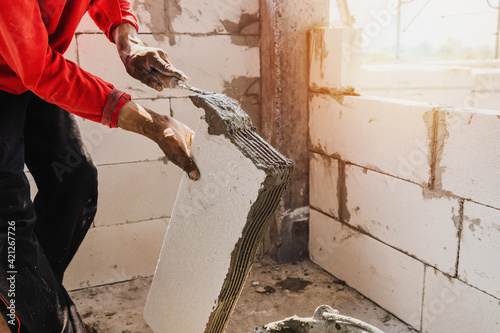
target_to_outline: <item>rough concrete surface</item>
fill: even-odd
[[[327,304],[340,311],[341,314],[357,318],[377,327],[387,333],[402,333],[417,332],[351,288],[345,285],[308,260],[283,265],[279,265],[267,257],[257,261],[252,269],[227,329],[226,333],[249,333],[259,326],[287,318],[294,314],[303,317],[310,317],[318,305]],[[138,279],[122,283],[80,290],[70,293],[86,323],[91,324],[100,333],[152,333],[142,317],[142,311],[152,278],[138,278]],[[301,281],[310,281],[311,283],[301,290]]]
[[[323,90],[335,92],[349,91],[350,93],[359,92],[358,80],[361,62],[361,48],[362,30],[357,28],[342,27],[344,28],[316,29],[309,31],[309,41],[311,49],[310,64],[309,87],[311,91],[323,91]]]
[[[288,0],[284,1],[270,0],[260,0],[261,36],[262,126],[263,137],[282,153],[296,162],[296,167],[288,190],[284,197],[283,204],[278,210],[275,221],[271,225],[271,235],[265,243],[266,250],[273,254],[274,259],[284,262],[307,257],[307,222],[294,220],[295,212],[309,205],[309,179],[307,108],[308,104],[308,63],[309,49],[307,43],[307,31],[318,26],[326,26],[329,21],[330,0]]]
[[[179,33],[204,34],[213,33],[227,33],[231,34],[244,33],[250,25],[259,22],[258,11],[259,13],[259,0],[236,1],[228,0],[217,1],[203,0],[176,0],[167,2],[167,22],[170,22],[170,32]]]

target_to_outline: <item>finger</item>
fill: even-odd
[[[189,137],[186,143],[189,153],[190,152],[192,144],[194,140],[195,133],[194,131],[190,131]]]
[[[182,169],[186,172],[191,180],[198,180],[200,177],[200,173],[197,167],[192,159],[187,155],[185,155],[186,151],[182,150],[180,152],[181,155],[176,156],[177,161],[182,165]]]
[[[200,172],[199,170],[192,160],[191,159],[191,164],[184,168],[184,170],[188,175],[188,176],[190,179],[195,181],[199,179],[200,177]]]
[[[170,145],[166,144],[167,145],[160,144],[160,147],[169,161],[170,161],[179,167],[187,173],[188,177],[192,180],[198,180],[200,177],[200,173],[197,167],[193,161],[189,156],[189,152],[187,152],[187,148],[181,144],[181,146],[173,149]]]
[[[157,70],[164,74],[168,76],[174,76],[181,80],[185,82],[189,79],[182,71],[177,69],[173,65],[169,60],[165,51],[159,49],[158,52],[159,57],[154,60],[153,59],[155,65],[151,65],[156,68],[156,65],[165,67],[165,71],[163,71],[157,68]]]
[[[152,68],[150,74],[155,76],[161,83],[163,86],[164,87],[168,87],[170,86],[170,82],[169,80],[173,77],[171,76],[167,76],[163,74],[156,70],[157,69]]]
[[[146,72],[140,80],[140,81],[150,87],[158,91],[162,91],[163,89],[163,85],[161,81],[154,75],[151,73],[147,73]]]
[[[183,168],[182,164],[178,161],[175,155],[172,151],[172,149],[168,146],[164,146],[160,145],[160,147],[169,161],[170,161],[180,168],[183,169]]]
[[[182,72],[183,71],[176,69],[174,66],[173,71],[176,75],[175,76],[184,82],[187,82],[189,79],[189,77]]]
[[[150,67],[155,69],[161,73],[168,76],[172,76],[174,73],[173,68],[174,70],[174,67],[170,62],[168,59],[163,59],[159,54],[155,52],[156,53],[150,53],[148,57],[148,62]]]

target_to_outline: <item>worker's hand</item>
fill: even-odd
[[[156,141],[168,159],[181,168],[187,173],[190,179],[197,180],[200,176],[199,171],[190,157],[190,151],[195,133],[189,127],[169,116],[160,116],[163,118],[160,120],[161,128],[161,132]]]
[[[190,150],[194,137],[194,132],[185,125],[171,117],[158,114],[132,101],[128,101],[123,107],[118,118],[117,126],[123,129],[135,132],[143,135],[151,139],[157,143],[163,151],[167,158],[186,172],[191,180],[199,180],[200,174],[198,169],[190,156]]]
[[[139,38],[135,29],[130,23],[125,23],[116,27],[113,33],[113,37],[116,43],[120,58],[124,64],[129,75],[158,91],[162,91],[164,86],[169,86],[168,81],[173,77],[185,81],[189,78],[181,71],[175,68],[169,60],[165,51],[158,48],[148,47],[143,44]]]

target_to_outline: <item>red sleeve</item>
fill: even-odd
[[[112,85],[85,71],[73,62],[67,60],[59,53],[50,47],[47,32],[40,12],[40,8],[37,0],[24,0],[22,1],[0,1],[0,52],[1,56],[22,81],[26,87],[39,97],[68,111],[79,116],[98,122],[102,122],[102,111],[114,101],[108,97],[112,91],[116,91]],[[117,103],[115,108],[111,112],[114,123],[109,122],[107,126],[116,127],[116,119],[124,103]],[[121,92],[121,96],[130,97]]]
[[[139,30],[138,26],[137,19],[133,13],[129,0],[95,0],[90,5],[88,12],[91,17],[99,28],[103,31],[110,41],[114,42],[112,35],[112,31],[119,25],[123,23],[129,23],[134,26],[137,31]]]

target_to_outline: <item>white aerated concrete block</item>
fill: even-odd
[[[259,38],[255,36],[236,36],[223,35],[207,36],[171,35],[172,40],[170,43],[167,35],[160,40],[156,40],[152,35],[140,35],[141,40],[151,47],[158,47],[163,49],[168,53],[169,59],[178,69],[183,70],[190,79],[192,85],[208,91],[221,92],[230,89],[233,81],[241,77],[252,78],[260,77],[260,65]],[[78,39],[80,64],[82,68],[113,84],[118,88],[130,94],[134,99],[145,98],[187,97],[191,92],[178,89],[166,89],[162,92],[158,92],[141,83],[128,75],[123,64],[119,58],[115,45],[111,43],[102,35],[79,35]],[[98,53],[93,51],[97,49],[102,51]]]
[[[222,0],[215,1],[207,0],[177,0],[179,1],[166,2],[167,10],[167,22],[170,22],[171,32],[178,33],[240,33],[244,34],[250,32],[254,34],[258,34],[259,22],[259,0],[253,0],[240,1]]]
[[[474,83],[472,91],[472,100],[463,106],[484,109],[500,110],[500,69],[486,68],[488,69],[474,69],[473,71]]]
[[[390,89],[383,88],[379,89],[365,89],[360,93],[364,96],[373,96],[398,99],[447,105],[454,105],[461,106],[468,105],[473,97],[473,94],[469,88],[463,88],[439,89],[435,88],[415,89]]]
[[[415,102],[394,100],[379,98],[345,96],[342,105],[331,96],[324,94],[312,94],[309,106],[310,110],[309,127],[311,146],[313,151],[322,153],[375,170],[379,170],[385,173],[422,184],[428,184],[430,177],[430,161],[431,152],[430,144],[432,136],[433,115],[435,111],[431,105]]]
[[[163,1],[147,0],[130,0],[132,9],[138,20],[139,28],[139,33],[166,33],[165,6]],[[96,33],[101,32],[87,12],[82,19],[77,29],[76,33]]]
[[[193,155],[201,173],[200,181],[194,182],[184,177],[182,181],[171,224],[165,240],[157,270],[145,310],[146,320],[155,332],[204,332],[212,311],[218,306],[217,300],[231,263],[231,253],[246,223],[248,212],[252,204],[256,201],[261,184],[265,179],[265,172],[258,169],[235,147],[224,136],[210,136],[207,131],[207,123],[201,122],[193,149]]]
[[[496,139],[500,132],[500,111],[473,109],[475,110],[448,110],[444,121],[445,127],[440,129],[444,132],[444,147],[438,152],[436,168],[437,181],[441,181],[443,190],[451,192],[456,195],[500,209],[500,145]]]
[[[407,323],[418,329],[420,325],[420,314],[422,303],[424,264],[372,238],[357,232],[329,217],[312,209],[310,213],[310,243],[309,248],[312,261],[366,296]]]
[[[339,199],[338,195],[339,169],[339,165],[338,160],[322,155],[314,153],[310,153],[310,170],[309,174],[310,184],[310,206],[334,217],[339,217]]]
[[[495,91],[491,92],[473,92],[471,105],[473,105],[478,108],[483,109],[500,110],[500,91]]]
[[[166,21],[165,6],[165,1],[145,0],[131,0],[131,3],[133,11],[138,20],[139,30],[140,33],[165,33],[167,28],[166,27],[167,19]]]
[[[360,91],[362,95],[403,99],[449,105],[458,105],[465,106],[471,100],[472,94],[471,90],[473,82],[472,72],[470,68],[446,66],[418,65],[401,64],[399,65],[378,65],[362,66],[360,73]]]
[[[364,230],[385,243],[403,251],[449,274],[455,274],[456,261],[458,248],[458,226],[460,217],[458,200],[445,197],[424,196],[421,187],[415,184],[354,166],[346,166],[347,209],[350,217],[349,223]]]
[[[205,107],[206,115],[199,123],[191,154],[201,173],[201,178],[196,182],[183,177],[144,312],[146,320],[154,332],[193,332],[220,333],[224,330],[267,229],[270,218],[277,206],[288,181],[292,164],[273,149],[252,130],[250,118],[240,110],[236,111],[236,104],[221,95],[208,95],[208,97],[193,97],[197,105]]]
[[[313,91],[318,91],[322,89],[332,89],[336,90],[345,89],[357,90],[359,85],[358,82],[359,71],[361,63],[361,29],[343,27],[345,28],[322,28],[311,30],[309,36],[311,48],[310,67],[310,77],[309,88]]]
[[[88,13],[86,13],[83,17],[76,31],[77,34],[94,33],[100,33],[101,31],[94,22]]]
[[[472,73],[473,79],[473,85],[472,90],[476,92],[496,92],[500,91],[500,69],[496,68],[483,68],[481,69],[473,69]]]
[[[458,333],[479,332],[500,332],[500,301],[456,279],[444,275],[440,272],[428,267],[426,270],[424,304],[422,314],[423,318],[422,323],[422,332],[427,333],[441,333],[454,332]]]
[[[201,118],[204,114],[203,110],[196,107],[192,103],[189,98],[172,98],[171,101],[171,108],[173,113],[173,117],[186,125],[193,130],[197,130],[196,129]]]
[[[88,120],[82,118],[78,118],[79,123],[86,147],[91,155],[93,160],[97,165],[112,164],[143,161],[155,161],[164,158],[164,154],[156,143],[147,138],[137,134],[119,129],[112,129],[99,123]],[[170,114],[170,106],[169,99],[158,99],[154,100],[133,100],[137,103],[158,113],[168,115]]]
[[[71,290],[112,283],[133,279],[139,276],[151,276],[154,272],[157,259],[168,223],[168,219],[161,219],[135,223],[91,228],[67,271],[65,275],[64,282],[66,289]]]
[[[99,194],[97,214],[95,218],[95,225],[100,226],[168,217],[171,213],[182,174],[182,170],[170,162],[157,161],[155,162],[141,162],[102,166],[98,167],[99,181]]]
[[[500,299],[500,262],[499,258],[500,252],[500,210],[498,210],[466,201],[464,205],[464,216],[461,245],[460,249],[459,278],[476,287]]]
[[[418,89],[420,90],[434,88],[434,89],[455,88],[471,89],[473,82],[472,72],[470,68],[460,67],[400,64],[395,64],[393,65],[380,65],[362,66],[360,76],[361,91],[377,89]]]

